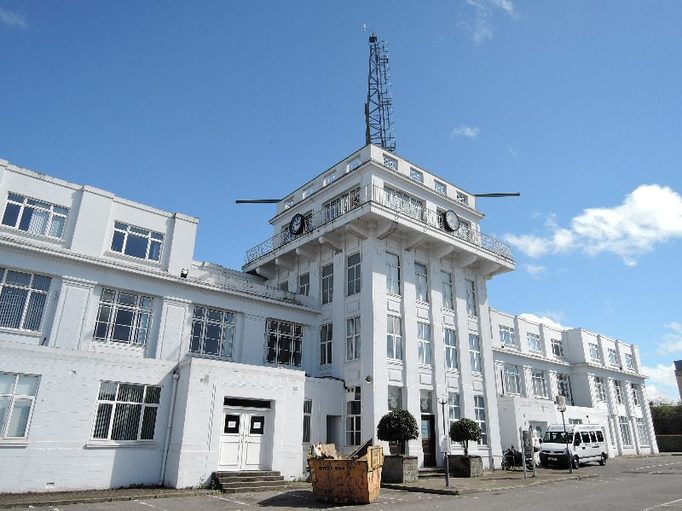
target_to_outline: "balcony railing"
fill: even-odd
[[[345,215],[370,202],[377,204],[408,218],[428,225],[456,238],[503,258],[513,262],[511,246],[482,232],[471,229],[462,222],[458,231],[452,232],[447,231],[443,223],[443,215],[438,212],[425,208],[423,202],[398,191],[373,185],[367,185],[355,189],[329,202],[321,209],[305,216],[303,229],[301,234],[295,235],[290,234],[287,224],[282,231],[247,251],[245,257],[247,265],[288,244],[296,239],[305,237],[315,230]]]

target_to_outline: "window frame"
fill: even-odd
[[[606,384],[603,377],[599,376],[595,376],[594,379],[596,395],[597,402],[606,402],[607,398],[606,388]]]
[[[346,421],[345,436],[346,446],[351,446],[360,445],[362,442],[361,438],[362,434],[362,397],[361,386],[354,386],[351,391],[347,394],[346,407]]]
[[[66,229],[70,208],[32,197],[20,193],[8,192],[2,219],[0,219],[0,225],[36,236],[54,239],[55,240],[62,240]],[[39,232],[31,229],[33,217],[36,213],[36,210],[40,213],[47,216],[44,221],[43,232]],[[17,209],[16,216],[14,224],[5,223],[6,218],[9,221],[8,215],[12,206]],[[22,228],[25,221],[24,216],[27,210],[31,210],[31,214],[27,218],[28,225]],[[52,234],[55,225],[59,226],[57,228],[60,234]],[[61,226],[54,222],[56,218],[61,219]]]
[[[346,319],[346,361],[349,362],[360,359],[361,353],[361,323],[360,316],[359,315],[347,318]]]
[[[454,298],[452,273],[441,269],[442,304],[442,308],[449,310],[454,310],[455,305]]]
[[[163,233],[124,222],[120,221],[115,221],[110,246],[110,252],[140,260],[151,261],[149,262],[160,264],[163,256],[164,243],[165,237]],[[126,252],[131,235],[140,238],[146,238],[145,255],[141,256]],[[117,241],[117,235],[123,233],[123,238],[120,242],[120,250],[115,249],[115,244]],[[158,249],[157,258],[150,257],[153,245],[158,245]],[[136,230],[138,232],[131,232]]]
[[[625,353],[624,355],[625,367],[626,369],[631,371],[635,371],[634,356],[630,353]]]
[[[624,404],[624,395],[622,387],[621,381],[617,380],[613,380],[614,388],[614,393],[616,401],[617,404],[622,405]]]
[[[412,167],[410,167],[410,179],[416,182],[423,184],[424,182],[424,176],[423,172]]]
[[[481,348],[480,337],[478,334],[469,332],[469,346],[470,364],[470,368],[472,373],[483,373],[482,361]]]
[[[91,440],[95,442],[112,443],[146,443],[155,441],[157,422],[161,399],[161,394],[163,389],[163,385],[158,385],[134,383],[105,380],[101,380],[98,389],[94,418],[90,436]],[[135,439],[112,439],[112,434],[116,420],[116,411],[119,405],[130,406],[140,406],[140,410]],[[143,393],[140,401],[131,401],[119,400],[119,392],[122,385],[138,387],[143,387]],[[111,407],[107,421],[106,437],[96,436],[99,423],[100,413],[100,409],[102,405],[110,405]],[[151,438],[142,438],[146,409],[155,409],[154,421]],[[106,384],[116,385],[116,390],[114,394],[114,400],[110,399],[102,398],[102,387]],[[149,389],[158,389],[158,400],[156,403],[152,402],[147,403],[147,398]],[[128,416],[123,418],[127,420]]]
[[[506,347],[510,347],[517,348],[516,338],[515,334],[516,332],[514,327],[510,327],[506,325],[499,325],[500,344]]]
[[[628,418],[624,416],[619,416],[619,428],[623,447],[632,448],[634,444],[633,445],[633,440],[629,422]]]
[[[465,279],[466,293],[466,303],[467,315],[470,317],[478,317],[478,305],[476,302],[476,284],[474,280],[470,279]]]
[[[608,348],[608,362],[610,366],[615,367],[619,367],[619,363],[617,350],[612,348]]]
[[[346,258],[347,282],[346,280],[347,296],[351,296],[355,294],[359,294],[361,291],[361,255],[359,251],[350,255]],[[352,263],[350,258],[354,259]]]
[[[505,389],[505,394],[514,395],[522,395],[522,387],[520,371],[518,366],[514,364],[506,363],[503,366],[503,373]]]
[[[418,356],[419,364],[431,366],[433,362],[432,342],[431,339],[432,336],[430,323],[418,321],[417,326]]]
[[[327,366],[332,364],[333,358],[333,323],[331,322],[320,325],[320,356],[319,360],[321,366]]]
[[[190,332],[190,339],[189,352],[194,355],[208,356],[232,360],[234,355],[235,340],[236,332],[236,314],[234,311],[201,305],[194,305],[192,316],[192,324]],[[209,328],[218,326],[220,330],[220,335],[218,339],[218,353],[205,352],[206,340],[206,334]],[[195,351],[193,347],[195,341],[195,337],[199,337],[199,350]],[[201,330],[198,336],[195,335],[195,325],[200,324]],[[219,320],[211,317],[211,313],[217,313],[221,316]],[[203,309],[203,315],[198,315],[199,309]],[[229,351],[225,348],[229,346]]]
[[[589,347],[590,359],[593,362],[602,363],[601,353],[599,347],[600,346],[596,343],[589,343]]]
[[[527,332],[527,340],[530,352],[534,353],[543,354],[544,352],[542,339],[540,335],[533,332]],[[531,339],[533,340],[531,343]]]
[[[388,385],[387,397],[388,403],[388,410],[391,411],[396,410],[403,409],[403,397],[402,386],[392,385]],[[399,406],[393,406],[392,403],[399,396]],[[392,389],[398,389],[397,395],[392,395]]]
[[[333,303],[334,279],[334,266],[333,262],[322,266],[320,271],[321,291],[321,304]],[[325,274],[325,271],[329,268],[329,272]]]
[[[416,299],[418,302],[429,303],[428,273],[428,269],[427,264],[415,261],[414,263],[415,283]],[[422,272],[418,272],[422,268],[425,270]]]
[[[310,286],[310,273],[306,272],[298,276],[298,294],[305,296],[309,296]]]
[[[6,409],[5,416],[0,416],[0,446],[5,442],[27,441],[34,412],[37,397],[41,382],[41,375],[29,373],[18,373],[1,371],[0,374],[13,379],[8,392],[4,392],[0,391],[0,400],[6,399],[7,404]],[[18,401],[30,401],[29,410],[23,428],[23,434],[20,436],[9,436],[8,432],[12,423],[16,410]],[[21,377],[34,379],[33,394],[17,393],[19,385],[19,381]]]
[[[387,293],[399,296],[401,295],[401,279],[400,256],[386,251],[386,289]]]
[[[147,345],[153,322],[153,315],[154,298],[150,296],[134,292],[107,287],[103,287],[100,293],[97,312],[93,334],[93,340],[113,344],[143,347]],[[113,338],[117,326],[129,329],[128,340]],[[120,312],[133,314],[130,325],[123,323],[116,323]],[[121,295],[134,296],[134,306],[127,303],[121,302]],[[101,320],[103,307],[110,307],[107,321]],[[104,324],[106,329],[104,336],[98,335],[99,324]],[[105,293],[114,293],[111,301],[104,301]],[[144,338],[140,343],[139,338],[139,330],[145,330]],[[146,326],[140,326],[142,317],[146,317]],[[148,307],[141,305],[146,299]]]
[[[531,371],[531,378],[533,385],[533,391],[534,397],[541,399],[549,399],[549,388],[545,371],[540,369],[533,368]]]
[[[387,315],[387,358],[393,360],[404,361],[404,351],[402,329],[402,318],[399,316]],[[398,330],[396,333],[396,325]]]
[[[571,389],[570,375],[563,373],[556,373],[557,387],[557,395],[565,397],[568,404],[573,404],[572,387]]]
[[[439,194],[445,196],[447,196],[447,184],[438,180],[434,180],[434,191]]]
[[[453,328],[443,327],[443,338],[445,350],[445,364],[446,370],[459,370],[459,361],[457,345],[457,331]]]
[[[303,427],[302,444],[310,444],[311,442],[312,430],[311,432],[313,409],[313,399],[304,399],[303,410]]]
[[[265,348],[265,362],[269,365],[287,367],[301,367],[303,362],[303,351],[302,347],[303,339],[303,325],[301,324],[274,318],[268,318],[266,322],[265,335],[266,339]],[[287,350],[280,348],[283,338],[290,338],[291,344],[291,349]],[[280,361],[280,354],[289,351],[289,360]],[[283,324],[289,326],[289,333],[280,328]],[[275,323],[277,324],[276,330],[271,326]],[[274,346],[272,343],[274,337]]]
[[[560,339],[551,339],[551,346],[552,352],[555,357],[561,358],[565,358],[565,354],[564,350],[563,341]]]
[[[450,425],[457,420],[461,419],[461,398],[459,392],[452,392],[448,391],[448,417]]]
[[[26,332],[41,332],[46,310],[49,304],[50,294],[50,288],[52,284],[52,277],[47,275],[14,269],[3,266],[0,269],[0,328]],[[20,312],[17,306],[20,300],[24,300]],[[27,293],[20,299],[19,295],[23,292]],[[26,279],[22,277],[28,278],[27,282],[19,282]],[[7,282],[11,275],[13,281]],[[34,310],[39,305],[40,311]],[[17,319],[16,326],[12,326],[15,324],[14,319]],[[20,315],[16,316],[19,311]]]
[[[474,411],[475,421],[479,426],[481,430],[481,439],[477,442],[479,446],[480,445],[488,445],[487,438],[488,437],[487,430],[487,417],[485,407],[485,400],[484,396],[480,395],[474,395]]]

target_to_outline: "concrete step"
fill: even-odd
[[[215,472],[216,476],[229,476],[240,477],[263,476],[278,476],[281,474],[276,471],[255,471],[221,471]]]
[[[280,485],[272,486],[265,486],[245,488],[231,489],[222,489],[223,493],[230,493],[228,494],[236,493],[257,492],[274,491],[281,490],[287,487],[285,483]]]
[[[242,472],[218,472],[214,473],[214,477],[223,492],[227,493],[248,492],[275,490],[286,487],[286,483],[280,473],[275,471],[246,471]]]
[[[222,476],[217,476],[218,481],[222,484],[231,483],[263,482],[276,482],[285,480],[283,476],[246,476],[242,477]]]
[[[419,471],[418,476],[420,479],[429,478],[444,478],[445,474],[444,469],[438,468],[420,468]]]

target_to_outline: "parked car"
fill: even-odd
[[[568,462],[572,463],[573,468],[578,468],[581,463],[592,462],[597,462],[601,465],[605,464],[608,457],[608,452],[603,427],[599,425],[589,424],[566,425],[564,430],[564,424],[549,425],[542,440],[542,445],[540,453],[540,464],[544,467],[551,465],[567,465]]]

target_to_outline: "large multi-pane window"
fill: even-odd
[[[323,324],[320,329],[320,365],[327,365],[332,364],[333,328],[332,322],[327,324]]]
[[[598,401],[602,402],[606,401],[606,392],[605,383],[603,378],[595,375],[594,379],[596,395]]]
[[[460,394],[456,393],[448,392],[448,410],[449,422],[451,423],[461,418],[461,413]]]
[[[347,295],[350,296],[360,292],[361,288],[361,264],[360,253],[349,255],[347,261]]]
[[[394,386],[388,386],[388,407],[389,411],[397,410],[402,408],[402,387]]]
[[[51,281],[50,277],[41,275],[5,269],[0,267],[0,327],[38,331],[40,328]]]
[[[444,331],[445,359],[446,364],[446,368],[450,369],[454,369],[458,368],[457,342],[456,333],[455,329],[445,328]]]
[[[136,441],[153,440],[160,398],[161,387],[157,386],[112,382],[102,382],[99,391],[96,417],[92,435],[94,439],[118,441]]]
[[[415,275],[416,295],[416,300],[424,302],[428,302],[428,274],[426,265],[422,263],[414,262]]]
[[[309,296],[310,284],[310,273],[305,273],[298,276],[298,293],[305,296]]]
[[[333,264],[329,264],[322,267],[321,272],[321,298],[322,304],[331,303],[333,300]]]
[[[310,443],[311,439],[311,428],[312,410],[313,402],[309,399],[305,399],[303,409],[303,437],[302,439],[303,443]]]
[[[548,398],[548,387],[545,372],[541,370],[537,369],[532,369],[531,374],[532,376],[533,390],[535,397],[540,398]]]
[[[195,353],[219,356],[230,358],[233,356],[233,350],[235,331],[235,314],[232,312],[200,306],[194,306],[190,351]]]
[[[442,295],[443,302],[442,306],[446,309],[454,309],[454,302],[452,280],[452,274],[445,271],[441,271],[441,275]]]
[[[3,225],[15,228],[33,234],[57,238],[62,238],[69,209],[64,207],[10,192],[7,199],[7,203],[2,220]]]
[[[619,416],[619,425],[621,436],[623,446],[630,447],[632,446],[632,438],[629,423],[627,417],[623,416]]]
[[[487,445],[487,432],[486,421],[485,400],[483,396],[474,396],[474,404],[475,420],[478,424],[481,430],[481,438],[478,443],[482,445]]]
[[[639,437],[639,442],[641,446],[649,446],[649,436],[645,424],[645,420],[642,418],[637,418],[636,420],[638,439]]]
[[[431,332],[430,326],[428,323],[418,322],[417,325],[418,353],[419,363],[429,365],[432,363]]]
[[[360,317],[357,316],[352,318],[347,318],[346,323],[346,360],[350,361],[360,358],[361,342],[361,330]]]
[[[394,294],[400,294],[400,260],[399,256],[391,253],[386,253],[386,292]]]
[[[627,369],[633,371],[635,370],[633,355],[630,353],[625,353],[624,357],[626,370]]]
[[[482,372],[481,352],[480,339],[477,334],[469,334],[469,348],[471,371],[474,372]]]
[[[401,191],[385,187],[384,190],[384,205],[389,208],[410,217],[421,221],[423,219],[424,209],[424,202]]]
[[[521,394],[521,386],[519,370],[518,366],[510,364],[504,364],[503,370],[504,372],[504,378],[505,390],[507,394]]]
[[[601,363],[601,356],[598,344],[594,343],[589,343],[589,345],[590,359],[594,362]]]
[[[572,398],[570,378],[567,374],[557,373],[557,394],[561,396],[565,397],[568,404],[572,404]]]
[[[466,287],[466,298],[467,314],[470,316],[478,316],[478,311],[476,297],[475,281],[466,279],[465,283]]]
[[[630,388],[632,399],[633,405],[635,406],[639,406],[640,402],[639,395],[639,390],[638,385],[630,383]]]
[[[552,339],[551,341],[552,353],[557,357],[563,358],[565,356],[564,353],[564,349],[562,340],[558,339]]]
[[[350,446],[355,445],[360,445],[361,441],[361,386],[357,386],[352,389],[347,403],[346,416],[346,445]]]
[[[134,345],[145,345],[148,338],[152,315],[152,297],[122,291],[104,288],[101,293],[96,323],[93,337],[98,340],[116,342]]]
[[[617,352],[615,349],[609,348],[608,351],[608,359],[609,365],[614,366],[618,366],[618,357]]]
[[[503,326],[505,325],[500,325],[499,329],[501,345],[505,346],[514,347],[516,346],[515,331],[513,327]]]
[[[387,316],[387,357],[392,359],[403,360],[403,344],[402,337],[401,318],[397,316]]]
[[[345,214],[360,205],[362,198],[360,194],[360,189],[356,188],[333,199],[327,203],[324,204],[323,208],[326,222],[330,222],[336,218]],[[309,228],[306,232],[310,230]]]
[[[155,261],[159,261],[164,237],[163,234],[134,226],[120,222],[115,222],[113,236],[111,246],[111,251],[122,253],[133,257]]]
[[[266,328],[267,342],[266,359],[268,363],[273,363],[292,366],[300,366],[302,354],[302,325],[275,319],[268,319]]]
[[[537,353],[542,353],[543,349],[542,348],[542,344],[540,336],[537,334],[528,332],[527,335],[527,339],[530,351]]]
[[[616,380],[614,380],[614,390],[617,404],[624,404],[622,385],[620,381]]]
[[[36,375],[8,373],[0,372],[0,440],[7,439],[23,439],[27,437],[29,425],[40,378]]]

